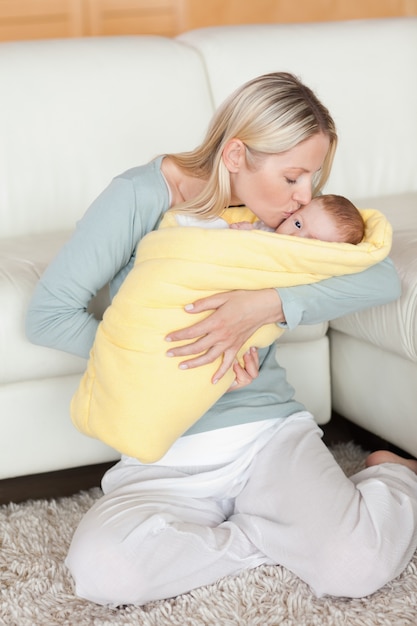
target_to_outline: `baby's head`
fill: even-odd
[[[357,208],[346,197],[330,194],[326,194],[315,198],[308,204],[300,208],[277,227],[276,233],[316,239],[324,241],[358,244],[362,241],[364,234],[364,223],[361,215]]]

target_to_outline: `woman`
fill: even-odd
[[[321,432],[303,406],[295,400],[282,368],[276,363],[274,346],[247,354],[245,368],[236,368],[237,383],[156,464],[144,465],[126,456],[102,478],[103,498],[86,514],[75,534],[66,562],[76,581],[77,595],[102,604],[139,604],[176,595],[265,562],[282,564],[306,581],[317,595],[366,596],[402,572],[417,544],[417,475],[403,464],[380,464],[347,479],[321,440]],[[208,217],[219,215],[227,206],[245,204],[268,226],[273,228],[320,191],[328,177],[337,141],[333,119],[311,91],[290,74],[274,73],[254,79],[235,92],[216,113],[203,144],[190,153],[164,156],[118,177],[90,208],[72,238],[41,278],[28,314],[28,335],[36,342],[88,356],[98,323],[85,312],[90,298],[109,280],[113,296],[133,265],[135,248],[142,236],[154,228],[168,208]],[[214,311],[206,320],[173,332],[166,338],[172,342],[191,340],[187,345],[173,346],[167,354],[184,357],[181,368],[197,367],[223,354],[223,361],[212,382],[217,381],[232,364],[239,347],[264,323],[286,323],[291,329],[300,323],[313,323],[394,299],[399,295],[398,279],[389,260],[357,275],[333,278],[315,285],[254,292],[236,291],[190,303],[189,312]]]

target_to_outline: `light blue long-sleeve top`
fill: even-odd
[[[156,228],[162,216],[169,207],[170,195],[161,168],[162,156],[145,165],[131,169],[116,177],[91,206],[77,225],[75,232],[46,270],[38,283],[29,306],[26,323],[27,336],[34,343],[69,352],[87,358],[92,347],[99,322],[86,310],[90,301],[102,287],[109,283],[112,298],[134,264],[136,247],[143,236]],[[332,319],[364,308],[385,303],[400,297],[400,286],[398,277],[391,260],[386,260],[358,274],[335,277],[315,284],[278,289],[287,325],[291,330],[299,324],[313,324]],[[254,421],[286,417],[305,408],[294,397],[294,390],[286,380],[285,371],[275,360],[275,346],[260,350],[260,375],[248,386],[223,396],[186,434],[194,433]]]

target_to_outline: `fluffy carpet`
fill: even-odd
[[[383,626],[417,625],[417,554],[400,577],[373,595],[362,599],[314,598],[308,587],[287,570],[279,566],[262,566],[170,600],[151,603],[143,607],[128,607],[109,609],[78,599],[74,596],[72,582],[63,563],[72,534],[80,518],[100,495],[98,488],[63,499],[34,501],[0,506],[0,622],[1,626],[190,626]],[[358,447],[350,443],[333,447],[332,452],[348,475],[362,469],[365,453]]]

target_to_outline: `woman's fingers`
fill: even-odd
[[[218,325],[217,318],[212,317],[220,307],[228,301],[228,293],[223,294],[218,294],[199,300],[192,304],[186,305],[185,309],[188,313],[193,314],[212,311],[212,314],[207,316],[206,318],[185,328],[176,330],[168,334],[165,340],[174,342],[200,338],[217,329]],[[191,354],[194,352],[184,352],[181,354]],[[176,351],[175,356],[181,356]]]
[[[257,347],[251,347],[249,351],[245,353],[244,358],[245,370],[252,380],[258,377],[259,371],[259,355]]]
[[[244,291],[240,290],[213,295],[186,306],[186,310],[192,313],[210,312],[206,318],[186,328],[173,331],[166,336],[167,341],[175,342],[188,341],[185,345],[170,346],[166,354],[171,357],[192,357],[178,364],[180,368],[185,369],[198,367],[213,362],[221,356],[222,360],[221,364],[213,377],[213,382],[219,380],[232,366],[240,349],[259,327],[266,323],[281,321],[283,317],[281,303],[278,293],[273,288],[264,290]]]
[[[232,391],[246,386],[252,382],[259,374],[259,361],[258,350],[253,346],[249,351],[245,353],[243,357],[244,363],[244,367],[242,367],[236,360],[233,366],[233,369],[236,377],[234,382],[228,391]]]

